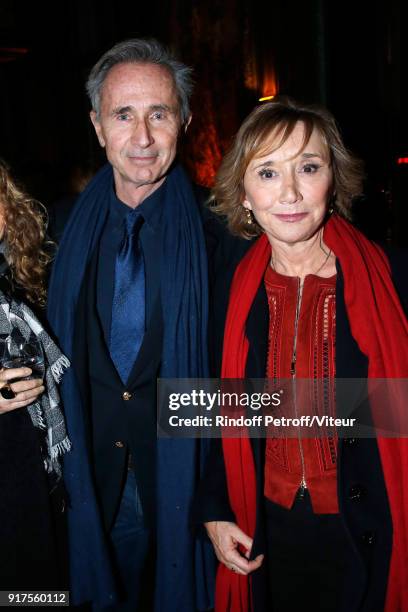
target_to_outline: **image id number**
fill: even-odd
[[[69,606],[69,591],[64,591],[0,591],[0,606]]]

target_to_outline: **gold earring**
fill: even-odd
[[[250,210],[249,209],[245,209],[245,212],[247,217],[246,221],[248,225],[251,225],[253,223],[252,214]]]

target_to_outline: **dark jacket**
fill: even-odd
[[[67,587],[65,529],[62,483],[52,483],[44,468],[43,449],[46,453],[45,433],[34,427],[27,408],[20,408],[0,415],[0,590],[29,590],[62,589]],[[11,283],[8,267],[0,253],[0,290],[7,296],[12,294],[15,300],[21,297]]]
[[[163,327],[159,287],[157,282],[157,293],[140,350],[127,384],[123,384],[107,351],[97,304],[96,281],[98,252],[96,250],[85,277],[78,304],[78,315],[76,323],[73,366],[77,376],[84,404],[91,407],[86,417],[93,423],[88,428],[89,444],[102,514],[106,531],[110,530],[117,510],[126,471],[127,456],[130,449],[142,504],[144,516],[153,524],[155,512],[156,430],[156,380],[160,365]],[[89,380],[98,382],[90,385]]]
[[[392,529],[391,518],[377,443],[375,439],[346,438],[338,441],[338,491],[340,512],[349,542],[349,558],[342,609],[346,612],[381,612],[384,608],[384,604],[392,542]],[[207,224],[208,243],[212,258],[212,328],[211,341],[213,360],[213,376],[219,375],[222,355],[223,335],[231,282],[238,263],[250,246],[250,242],[228,236],[220,238],[221,229],[213,220]],[[200,522],[215,520],[235,521],[228,499],[225,469],[220,440],[215,440],[195,504],[195,521]],[[366,378],[368,366],[367,359],[360,351],[351,333],[343,296],[343,276],[338,268],[336,292],[336,370],[338,378]],[[246,333],[249,343],[246,373],[247,378],[264,378],[266,369],[269,314],[266,293],[262,283],[257,293],[246,324]],[[257,474],[257,522],[251,558],[265,552],[265,533],[263,519],[263,488],[264,445],[261,439],[251,439]],[[266,604],[264,567],[253,574],[253,589],[256,612],[267,609]],[[407,282],[404,276],[397,275],[400,282],[397,286],[402,299],[408,296]],[[364,404],[357,408],[367,416],[368,406]]]
[[[143,515],[150,526],[154,525],[156,510],[155,498],[157,429],[156,412],[157,378],[160,368],[163,334],[163,321],[160,291],[160,278],[149,279],[153,288],[151,313],[141,347],[127,384],[123,384],[108,353],[104,336],[101,312],[97,290],[103,290],[104,278],[98,278],[98,249],[96,249],[86,271],[78,301],[72,366],[77,377],[84,406],[90,407],[85,416],[88,422],[87,431],[91,465],[96,484],[103,521],[106,532],[110,531],[116,514],[126,473],[126,461],[130,451],[143,509]],[[60,237],[67,217],[64,210],[55,208],[50,229],[52,237]],[[207,189],[192,185],[205,219],[208,215],[203,203],[208,196]],[[154,273],[159,275],[159,266]],[[89,384],[90,380],[97,383]]]
[[[70,374],[65,378],[63,391],[70,414],[68,421],[76,447],[65,461],[65,471],[72,502],[69,521],[71,540],[71,597],[75,604],[91,600],[97,604],[108,605],[114,595],[114,577],[110,561],[106,531],[112,523],[122,483],[126,475],[126,449],[131,450],[145,516],[154,520],[149,505],[154,486],[160,494],[156,496],[157,525],[156,604],[156,609],[194,609],[195,599],[200,610],[208,607],[212,584],[213,556],[208,542],[194,542],[192,532],[168,526],[185,525],[195,484],[195,467],[199,460],[196,440],[156,440],[156,377],[159,370],[165,374],[173,362],[162,338],[161,311],[158,316],[153,314],[127,385],[123,386],[108,360],[109,355],[103,343],[100,315],[95,317],[99,290],[93,291],[97,268],[94,261],[108,211],[107,193],[111,186],[111,168],[106,165],[92,181],[73,212],[64,235],[51,282],[49,314],[52,324],[73,364]],[[140,442],[144,438],[158,456],[158,470]],[[105,389],[96,389],[89,381],[95,373]],[[201,333],[196,355],[205,363]],[[187,217],[193,216],[192,228],[196,227],[195,211],[183,206]],[[165,216],[169,235],[178,225]],[[174,363],[177,367],[181,356],[187,364],[187,354],[181,350]],[[157,282],[160,298],[169,285]],[[182,177],[181,169],[174,167],[174,174]],[[200,269],[204,275],[203,257],[199,259]],[[164,354],[166,358],[165,368],[159,362]],[[195,204],[188,193],[189,207]],[[153,421],[154,432],[147,431]],[[100,503],[95,500],[96,487]],[[92,360],[85,354],[92,351]],[[181,181],[179,187],[189,187]],[[169,240],[169,249],[175,244]],[[192,559],[187,565],[184,559]],[[202,291],[203,301],[206,291]]]

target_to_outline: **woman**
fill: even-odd
[[[45,226],[43,212],[39,204],[27,196],[13,181],[6,165],[0,161],[0,320],[1,347],[5,351],[16,339],[40,343],[44,352],[45,376],[26,379],[34,372],[28,367],[0,369],[0,590],[57,589],[62,587],[55,537],[55,532],[61,520],[62,501],[59,456],[69,449],[70,444],[66,434],[56,384],[69,363],[50,338],[23,298],[33,307],[42,307],[45,302],[46,263],[50,260],[44,249]],[[53,508],[58,510],[54,517]]]
[[[361,164],[346,151],[332,116],[325,110],[300,105],[290,100],[259,105],[245,120],[220,168],[214,189],[215,211],[226,217],[230,232],[242,240],[223,240],[215,267],[215,354],[222,345],[221,377],[328,380],[336,378],[403,378],[408,376],[408,327],[387,259],[382,251],[349,224],[352,196],[361,192]],[[359,611],[408,610],[408,543],[406,530],[408,447],[405,440],[316,438],[312,439],[287,439],[282,432],[280,438],[254,439],[227,439],[214,444],[197,500],[196,517],[204,523],[220,563],[216,594],[216,612],[258,610],[292,611],[301,609]],[[242,238],[260,237],[247,250]]]

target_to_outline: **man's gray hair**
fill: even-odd
[[[117,64],[124,63],[137,63],[156,64],[165,67],[174,79],[179,101],[179,108],[182,125],[186,122],[190,115],[189,101],[193,88],[192,69],[178,61],[174,57],[164,46],[154,39],[130,39],[118,43],[104,54],[92,69],[86,84],[86,90],[98,119],[100,115],[100,102],[101,90],[105,79],[110,69]]]

